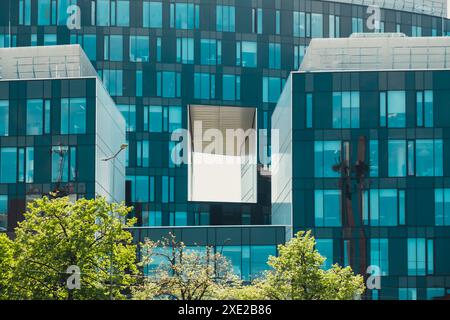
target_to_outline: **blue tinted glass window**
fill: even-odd
[[[37,46],[37,34],[31,34],[31,46]],[[0,35],[0,48],[3,47],[2,35]]]
[[[198,21],[199,7],[198,5],[182,3],[175,3],[175,27],[178,29],[191,29],[198,28]],[[173,25],[173,21],[171,24]]]
[[[171,132],[182,127],[182,110],[181,106],[169,106],[169,132]]]
[[[385,226],[394,226],[398,224],[398,194],[397,190],[393,189],[379,189],[379,201],[381,209],[379,213],[379,224]]]
[[[99,26],[109,26],[110,24],[110,5],[109,0],[97,0],[97,6],[96,11],[97,15],[96,24]]]
[[[316,38],[322,38],[323,36],[323,15],[318,13],[312,13],[311,16],[311,37]]]
[[[321,267],[326,270],[332,267],[333,263],[333,240],[331,239],[316,239],[316,248],[319,253],[326,259]]]
[[[246,41],[242,41],[241,44],[241,58],[240,56],[241,63],[243,67],[256,67],[257,65],[257,44],[256,42]]]
[[[25,151],[25,182],[28,183],[33,183],[34,179],[34,147],[27,147]]]
[[[149,196],[149,200],[150,202],[154,202],[155,200],[155,177],[151,176],[149,180],[150,184],[150,188],[149,189],[150,191]]]
[[[440,226],[450,226],[450,189],[444,188],[446,189],[435,189],[435,225]]]
[[[51,11],[51,0],[40,0],[42,1],[38,1],[38,25],[50,25]]]
[[[143,3],[143,27],[158,28],[162,28],[162,4],[161,2],[145,1]]]
[[[136,96],[138,97],[142,97],[143,93],[143,71],[141,70],[136,70]]]
[[[275,33],[279,35],[280,33],[281,19],[281,15],[280,10],[276,10],[275,28]]]
[[[413,140],[408,140],[407,143],[407,172],[408,176],[413,176],[415,173],[415,141]]]
[[[61,134],[82,134],[86,133],[86,98],[65,98],[61,100]]]
[[[333,128],[359,128],[359,109],[360,105],[359,92],[355,91],[348,92],[333,92],[333,122]]]
[[[66,182],[71,181],[75,181],[77,173],[77,168],[76,164],[77,162],[76,151],[76,147],[58,146],[54,146],[52,149],[52,182]]]
[[[380,123],[380,127],[386,127],[387,123],[387,105],[386,92],[380,92],[379,97],[379,105]]]
[[[311,93],[308,93],[306,96],[306,128],[312,128],[313,124],[313,97]]]
[[[421,275],[426,275],[427,257],[427,247],[425,238],[407,238],[407,261],[408,275],[414,276]]]
[[[130,4],[128,0],[117,0],[117,8],[116,6],[117,12],[117,26],[129,26],[130,12]]]
[[[315,225],[318,227],[322,227],[341,226],[341,194],[340,190],[315,190]]]
[[[310,30],[309,25],[309,23],[307,23],[307,20],[310,20],[310,15],[309,13],[305,14],[305,12],[300,12],[294,11],[293,14],[293,35],[297,37],[305,37],[305,36],[309,37]]]
[[[179,97],[181,93],[180,90],[180,74],[172,71],[166,71],[162,72],[157,72],[157,95],[160,96],[170,98]]]
[[[370,241],[370,265],[377,266],[379,267],[381,276],[385,276],[389,275],[389,256],[388,239],[371,238]]]
[[[406,123],[406,96],[405,91],[387,91],[387,121],[388,127],[405,127]]]
[[[120,35],[110,35],[109,38],[110,47],[109,50],[110,55],[109,57],[111,61],[122,61],[123,59],[123,37]]]
[[[57,38],[56,34],[44,34],[44,45],[47,46],[56,45],[57,43]]]
[[[52,161],[52,182],[68,182],[68,177],[66,173],[68,168],[68,157],[67,155],[68,151],[68,147],[62,146],[53,146],[52,149],[52,157],[51,155]]]
[[[362,18],[352,17],[352,33],[359,33],[363,32],[363,20]]]
[[[235,30],[235,7],[233,6],[217,5],[216,8],[216,29],[217,31],[226,32],[234,32]]]
[[[405,212],[406,208],[405,197],[405,190],[399,190],[398,193],[399,201],[398,199],[399,213],[399,220],[398,220],[400,225],[404,225],[405,223]]]
[[[19,0],[19,24],[22,25],[28,25],[28,27],[31,23],[31,12],[32,8],[31,5],[31,0]]]
[[[103,70],[103,82],[111,96],[122,96],[123,92],[123,70]]]
[[[134,105],[117,105],[118,108],[121,112],[126,121],[127,127],[127,131],[135,131],[136,129],[136,106]]]
[[[177,62],[185,63],[186,64],[190,64],[194,63],[194,39],[192,38],[182,37],[184,38],[177,38]]]
[[[188,225],[187,220],[187,212],[175,212],[174,221],[174,225],[177,226],[186,226]]]
[[[239,100],[240,98],[240,76],[232,75],[228,75],[224,74],[222,82],[223,82],[223,100],[232,100],[230,101]]]
[[[268,269],[267,263],[269,256],[276,256],[276,246],[251,245],[250,248],[250,259],[251,273],[253,277],[257,277],[262,275],[262,272]]]
[[[82,46],[86,54],[90,60],[95,61],[96,59],[96,50],[97,46],[96,39],[96,35],[84,35],[83,37],[83,41]]]
[[[405,201],[404,194],[404,190],[390,189],[370,189],[370,226],[395,226],[401,223],[401,224],[405,222],[400,219],[404,215]]]
[[[25,180],[25,148],[18,148],[18,177],[17,181],[20,182],[24,182]]]
[[[427,258],[426,256],[427,264],[427,274],[433,274],[434,272],[434,240],[432,239],[427,239]]]
[[[17,148],[9,147],[1,147],[0,162],[1,160],[0,169],[0,183],[16,183],[17,165]]]
[[[43,99],[28,99],[27,102],[27,135],[39,135],[43,134]]]
[[[214,74],[204,73],[195,73],[194,76],[194,98],[199,99],[213,99],[215,96],[215,76]]]
[[[7,100],[0,100],[0,135],[3,136],[7,136],[9,133],[9,101]]]
[[[434,145],[433,140],[416,140],[416,172],[417,176],[433,176],[434,172],[433,171]]]
[[[418,139],[416,142],[416,176],[442,176],[442,163],[443,159],[442,150],[442,140],[422,139]]]
[[[253,9],[255,8],[252,9],[252,32],[255,33],[262,34],[263,30],[263,21],[262,16],[263,18],[263,13],[262,8]]]
[[[234,273],[238,275],[239,276],[241,276],[241,265],[242,261],[241,256],[241,246],[236,246],[224,245],[222,251],[223,256],[227,258],[230,262],[232,265]]]
[[[269,43],[269,68],[276,69],[280,69],[281,65],[281,44],[277,43]]]
[[[417,289],[415,288],[399,288],[399,300],[417,300]]]
[[[445,296],[445,289],[443,288],[428,288],[425,290],[427,290],[426,294],[427,296],[427,300],[432,300],[436,298],[441,298]]]
[[[136,159],[138,168],[139,167],[148,167],[149,165],[149,141],[147,140],[144,140],[140,141],[136,141],[136,150],[137,155]]]
[[[423,116],[423,109],[424,111],[423,104],[423,91],[420,91],[416,93],[416,106],[417,122],[417,126],[422,126],[424,125]]]
[[[159,37],[157,37],[156,42],[156,60],[159,62],[161,62],[161,51],[162,47],[161,42],[161,38]]]
[[[378,144],[378,140],[370,140],[369,143],[369,154],[370,176],[373,177],[377,177],[379,173],[379,163]]]
[[[411,28],[411,35],[414,37],[421,37],[422,35],[422,28],[423,27],[419,26],[412,25]]]
[[[143,211],[142,214],[142,226],[162,226],[162,215],[161,211]]]
[[[333,170],[333,166],[341,161],[341,141],[314,141],[314,167],[315,177],[339,177],[340,173]]]
[[[424,119],[424,123],[425,127],[433,127],[433,91],[428,90],[424,92],[424,116],[423,114]]]
[[[70,152],[69,157],[69,181],[75,181],[77,176],[77,156],[76,147],[70,147],[69,152]]]
[[[130,61],[135,62],[145,62],[149,61],[149,38],[146,36],[130,36],[130,40],[129,57]]]
[[[434,142],[434,175],[437,176],[443,176],[443,141],[440,139],[435,139]]]
[[[201,39],[200,44],[201,58],[200,60],[201,64],[208,65],[213,65],[220,64],[221,62],[221,42],[220,40],[210,39]]]
[[[402,177],[406,175],[406,140],[388,140],[388,176],[393,177]]]
[[[283,80],[281,78],[277,77],[263,77],[263,102],[276,103],[281,93],[282,85]]]
[[[135,179],[135,186],[134,184],[135,189],[131,191],[133,192],[134,190],[134,197],[133,202],[149,202],[149,177],[147,176],[136,176]]]
[[[163,119],[162,111],[162,107],[160,106],[150,106],[149,109],[149,131],[152,132],[162,132],[162,117]]]
[[[299,69],[304,57],[306,49],[306,47],[302,45],[294,45],[294,68],[295,70]]]

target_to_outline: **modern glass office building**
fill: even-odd
[[[450,169],[449,111],[450,83],[450,38],[408,38],[400,34],[368,35],[359,34],[346,39],[313,40],[299,71],[291,74],[273,114],[272,126],[281,131],[280,147],[274,156],[272,177],[274,206],[272,222],[292,226],[292,231],[313,229],[319,251],[327,257],[326,266],[333,264],[349,265],[361,274],[376,273],[381,276],[381,286],[367,291],[368,298],[377,299],[428,299],[444,296],[450,292],[450,257],[446,253],[450,244],[450,224],[447,198]]]
[[[80,43],[126,121],[126,201],[135,208],[133,213],[138,219],[138,226],[144,228],[212,226],[266,226],[268,239],[272,239],[272,218],[270,162],[271,145],[258,143],[271,138],[270,130],[273,111],[290,72],[299,68],[312,38],[344,38],[359,32],[401,32],[411,36],[441,36],[450,34],[450,23],[446,18],[446,1],[369,1],[253,0],[10,0],[2,2],[0,14],[0,47],[21,47]],[[201,178],[193,176],[199,166],[173,163],[171,153],[176,142],[171,140],[172,132],[180,128],[186,128],[194,141],[197,135],[191,130],[196,119],[217,119],[218,114],[226,120],[217,123],[221,132],[238,121],[247,127],[257,129],[257,149],[249,153],[219,154],[223,156],[257,156],[259,166],[236,166],[235,174],[240,177],[239,183],[240,201],[215,200],[192,193],[191,182]],[[368,5],[379,5],[379,22],[374,27],[366,22],[378,9]],[[216,177],[213,182],[223,185],[231,180]],[[194,143],[189,152],[195,153],[196,149]],[[266,256],[273,253],[271,249],[266,251]],[[221,190],[212,185],[211,190]],[[239,252],[244,257],[245,249]]]
[[[74,199],[81,197],[92,198],[98,195],[104,196],[111,201],[123,201],[125,193],[125,156],[120,154],[112,161],[102,161],[115,153],[125,141],[125,121],[120,113],[79,45],[0,49],[0,110],[1,114],[0,129],[1,133],[0,144],[0,230],[12,232],[18,221],[22,219],[27,202],[41,196],[67,195]]]

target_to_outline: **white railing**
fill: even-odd
[[[27,57],[14,57],[15,63],[15,71],[17,79],[36,78],[57,78],[78,77],[82,76],[81,63],[80,55],[67,55],[65,56],[49,56]]]

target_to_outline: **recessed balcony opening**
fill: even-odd
[[[257,137],[256,108],[222,106],[212,105],[189,105],[188,110],[188,128],[191,140],[188,151],[190,159],[188,169],[188,183],[189,201],[221,202],[233,202],[256,203],[257,199]]]

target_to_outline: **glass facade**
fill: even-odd
[[[188,203],[187,165],[174,166],[170,158],[170,132],[179,127],[187,128],[187,105],[198,103],[242,107],[257,107],[258,129],[269,129],[272,124],[272,114],[290,72],[299,68],[311,39],[321,37],[326,38],[347,37],[353,32],[374,32],[365,26],[366,6],[324,1],[264,1],[258,4],[247,1],[155,1],[97,0],[93,1],[67,0],[38,1],[28,0],[13,0],[3,4],[0,16],[0,47],[32,46],[77,43],[82,46],[127,121],[126,140],[128,144],[126,173],[128,198],[140,225],[160,224],[166,226],[179,221],[190,226],[209,224],[220,225],[249,223],[257,225],[271,224],[270,183],[265,177],[258,176],[258,204]],[[388,106],[401,100],[400,88],[383,87],[373,96],[356,88],[358,81],[345,79],[326,94],[317,94],[328,81],[317,81],[302,101],[308,101],[308,118],[298,117],[311,130],[318,130],[317,145],[312,141],[306,147],[316,167],[308,172],[310,178],[319,181],[339,178],[339,173],[331,169],[340,159],[340,149],[345,140],[353,140],[344,130],[367,129],[369,122],[375,128],[381,127],[382,115],[367,116],[366,101],[378,101],[370,110],[380,110],[380,94],[385,91],[385,129],[408,129],[413,121],[428,129],[446,120],[439,113],[440,98],[435,95],[430,101],[429,87],[418,87],[406,93],[406,122],[401,126],[403,114],[402,105]],[[79,180],[85,140],[71,140],[71,135],[90,134],[89,97],[86,101],[87,109],[85,122],[80,102],[44,95],[27,95],[29,102],[20,102],[23,123],[17,123],[15,116],[7,120],[4,115],[19,104],[0,94],[0,138],[18,134],[38,139],[42,136],[56,134],[63,137],[62,146],[76,146],[77,178]],[[370,177],[389,177],[387,170],[395,170],[395,176],[412,177],[418,174],[431,178],[442,169],[441,177],[445,175],[445,151],[440,157],[440,139],[443,151],[447,140],[436,131],[435,136],[377,135],[371,136],[371,149]],[[408,35],[440,36],[450,33],[449,20],[423,14],[381,9],[381,25],[385,32],[403,32]],[[405,140],[405,162],[386,166],[389,140]],[[66,29],[67,7],[72,4],[79,5],[81,14],[80,29]],[[421,165],[432,157],[435,165],[431,173]],[[39,164],[42,150],[34,146],[35,167]],[[47,148],[47,173],[51,175],[51,148]],[[306,226],[313,226],[314,216],[301,218]],[[397,185],[376,185],[374,189],[396,189]],[[329,128],[343,133],[329,136],[325,134]],[[434,141],[431,150],[429,142],[417,144],[417,139]],[[414,153],[408,152],[409,140],[413,140]],[[322,190],[339,191],[335,184]],[[340,94],[340,101],[333,102],[333,93]],[[315,199],[314,190],[310,190],[306,198]],[[316,209],[311,204],[306,210],[313,215]],[[408,117],[410,108],[421,112]],[[302,166],[292,165],[296,172],[304,170]],[[33,179],[40,182],[40,176],[36,171]],[[64,120],[56,110],[64,111]],[[328,143],[339,142],[339,148]],[[17,164],[21,153],[17,150]]]
[[[219,227],[215,226],[213,227],[194,227],[188,228],[184,227],[146,228],[137,228],[131,229],[136,242],[142,242],[146,238],[156,239],[167,238],[171,232],[179,240],[184,242],[188,249],[197,250],[204,250],[204,246],[212,246],[215,252],[220,253],[229,259],[235,271],[245,282],[256,278],[267,269],[266,263],[269,256],[273,256],[277,254],[277,245],[284,242],[285,231],[284,227],[266,226]],[[159,225],[162,219],[161,212],[150,211],[145,213],[145,221],[150,225]],[[176,212],[173,215],[175,219],[173,225],[176,226],[178,221],[183,222],[186,213]],[[154,261],[143,269],[148,273],[159,263]]]
[[[85,79],[73,79],[0,81],[0,112],[3,132],[0,151],[0,230],[11,232],[22,217],[27,201],[36,197],[49,194],[57,190],[73,197],[93,197],[98,193],[112,198],[111,180],[105,176],[116,174],[116,169],[109,168],[106,162],[96,161],[96,157],[106,158],[119,148],[121,139],[125,140],[125,123],[110,97],[96,78]],[[97,125],[97,120],[100,116],[106,125]],[[125,181],[124,177],[116,177],[115,181]],[[112,142],[108,135],[114,135]],[[119,159],[115,165],[119,167]]]
[[[292,73],[285,88],[275,110],[272,121],[292,134],[290,143],[283,137],[283,149],[288,142],[293,150],[278,151],[277,158],[292,157],[292,177],[286,176],[286,170],[277,169],[272,177],[275,184],[281,178],[293,184],[282,188],[274,184],[274,220],[282,221],[280,214],[292,218],[293,232],[311,228],[318,241],[318,250],[328,258],[323,267],[328,268],[333,263],[348,265],[361,274],[366,274],[370,265],[381,275],[381,289],[367,290],[366,297],[380,299],[430,299],[446,294],[445,277],[450,276],[450,261],[445,253],[450,243],[450,194],[446,181],[450,173],[449,160],[450,140],[446,137],[450,127],[447,98],[450,93],[450,71],[417,71],[413,71],[298,72]],[[353,115],[357,115],[357,125],[352,126]],[[286,117],[292,117],[291,125]],[[292,106],[285,104],[290,99]],[[283,188],[290,188],[290,194]],[[284,123],[279,122],[284,116]]]

